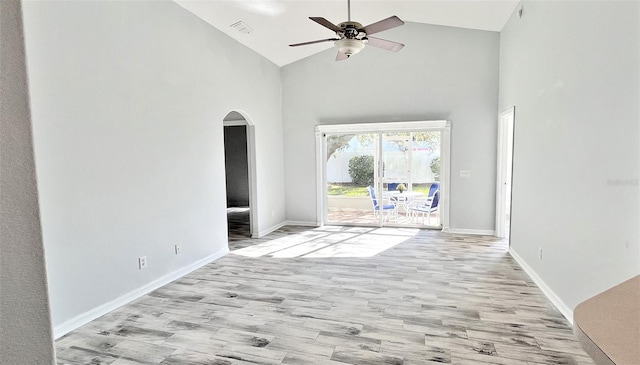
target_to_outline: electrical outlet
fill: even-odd
[[[181,246],[179,245],[175,245],[175,254],[177,255],[181,253]]]
[[[543,260],[543,249],[544,248],[540,247],[538,249],[538,256],[539,260]]]
[[[141,270],[146,268],[147,266],[147,260],[146,256],[141,256],[143,257],[139,257],[139,269]]]
[[[471,170],[460,170],[460,177],[467,178],[471,177]]]

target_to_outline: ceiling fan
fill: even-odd
[[[404,44],[379,38],[371,37],[370,35],[403,25],[405,23],[395,15],[363,27],[360,23],[351,21],[350,0],[347,0],[348,6],[348,20],[337,25],[334,24],[322,17],[310,17],[310,19],[323,26],[335,32],[337,38],[330,38],[319,40],[300,43],[289,45],[293,47],[326,42],[333,42],[338,49],[336,61],[344,60],[359,52],[364,48],[366,44],[391,51],[396,52],[403,48]]]

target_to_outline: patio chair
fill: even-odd
[[[397,205],[392,202],[388,199],[380,199],[376,197],[375,191],[373,187],[369,186],[367,188],[369,192],[372,202],[374,218],[378,220],[379,214],[382,214],[383,222],[390,218],[397,220],[398,212]],[[388,200],[386,205],[384,200]]]
[[[433,183],[431,183],[428,194],[427,193],[428,198],[433,198],[435,192],[439,190],[439,183],[435,182]]]
[[[422,224],[425,225],[425,218],[430,219],[432,213],[434,214],[438,212],[439,208],[439,190],[436,189],[432,196],[426,199],[422,200],[415,200],[409,203],[409,205],[407,208],[412,220],[415,218],[417,219],[420,214],[422,214]]]

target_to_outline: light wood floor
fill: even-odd
[[[306,228],[285,227],[261,239],[238,238],[230,243],[232,253],[69,334],[56,342],[59,364],[205,364],[210,365],[258,363],[263,364],[495,364],[514,365],[553,364],[593,364],[574,339],[570,325],[550,303],[507,253],[507,243],[491,237],[467,236],[412,229],[341,227]]]

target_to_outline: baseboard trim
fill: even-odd
[[[295,226],[314,227],[318,227],[320,226],[316,223],[318,222],[302,221],[295,221],[287,220],[289,221],[285,221],[285,226]]]
[[[54,338],[57,339],[78,328],[118,308],[151,292],[200,268],[205,265],[218,259],[229,253],[228,247],[223,249],[190,265],[168,274],[128,293],[68,320],[61,324],[54,327]]]
[[[287,220],[261,231],[259,231],[257,236],[253,236],[252,238],[260,238],[281,228],[288,225],[293,226],[301,226],[314,227],[318,227],[318,224],[315,222],[299,221],[295,221]]]
[[[495,231],[493,230],[486,230],[468,229],[464,229],[448,228],[447,230],[443,229],[443,232],[448,233],[461,234],[476,235],[480,235],[491,236],[495,235]]]
[[[511,247],[508,252],[512,257],[534,282],[551,302],[573,326],[573,312],[549,286],[544,281],[525,261],[522,257],[520,257]]]
[[[282,222],[277,224],[261,231],[258,231],[258,235],[256,236],[252,236],[252,238],[260,238],[266,236],[266,235],[275,231],[286,225],[284,221]]]

